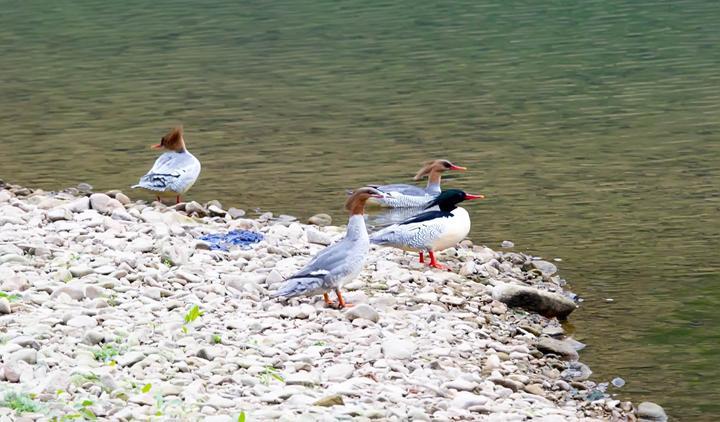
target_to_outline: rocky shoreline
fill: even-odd
[[[566,337],[557,317],[564,318],[577,306],[552,263],[514,252],[499,252],[467,242],[442,254],[442,259],[454,272],[434,271],[416,262],[416,256],[387,248],[372,248],[366,268],[358,279],[346,286],[346,298],[356,306],[344,311],[327,308],[320,297],[279,302],[267,296],[321,248],[339,238],[344,228],[329,225],[328,217],[316,216],[308,226],[288,216],[273,217],[269,212],[251,220],[239,209],[225,209],[217,200],[204,205],[192,202],[171,207],[132,200],[119,191],[91,194],[89,185],[54,193],[0,183],[0,421],[89,419],[246,421],[277,420],[517,421],[664,420],[662,408],[649,402],[638,406],[615,399],[607,390],[609,384],[590,381],[591,369],[577,360],[580,343]],[[211,250],[201,236],[235,229],[259,231],[265,239],[248,249]]]

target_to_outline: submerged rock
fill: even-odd
[[[502,302],[511,307],[519,307],[529,311],[538,313],[549,318],[556,317],[560,319],[564,319],[578,307],[573,301],[558,294],[545,291],[530,287],[507,283],[497,285],[493,288],[492,295],[494,299]]]

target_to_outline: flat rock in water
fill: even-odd
[[[576,309],[577,305],[571,300],[561,295],[525,286],[505,283],[496,285],[493,289],[492,294],[493,298],[506,304],[511,307],[519,307],[529,311],[538,313],[549,318],[556,317],[560,319],[566,319],[568,315]]]

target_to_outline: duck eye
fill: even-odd
[[[445,161],[444,163],[443,161],[443,166],[446,168],[451,168],[452,166],[453,165],[449,162]]]

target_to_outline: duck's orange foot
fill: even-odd
[[[435,264],[430,264],[431,267],[442,270],[450,271],[449,267],[445,266],[445,265],[438,263],[433,263]]]
[[[338,298],[339,306],[338,306],[340,309],[349,307],[354,306],[350,303],[345,302],[339,289],[335,291]]]
[[[446,266],[437,262],[433,251],[430,251],[429,254],[430,258],[430,262],[429,266],[437,269],[450,271],[450,269]]]
[[[327,293],[323,293],[323,297],[325,304],[331,307],[335,307],[335,305],[333,301],[331,300],[330,299],[328,294]]]

